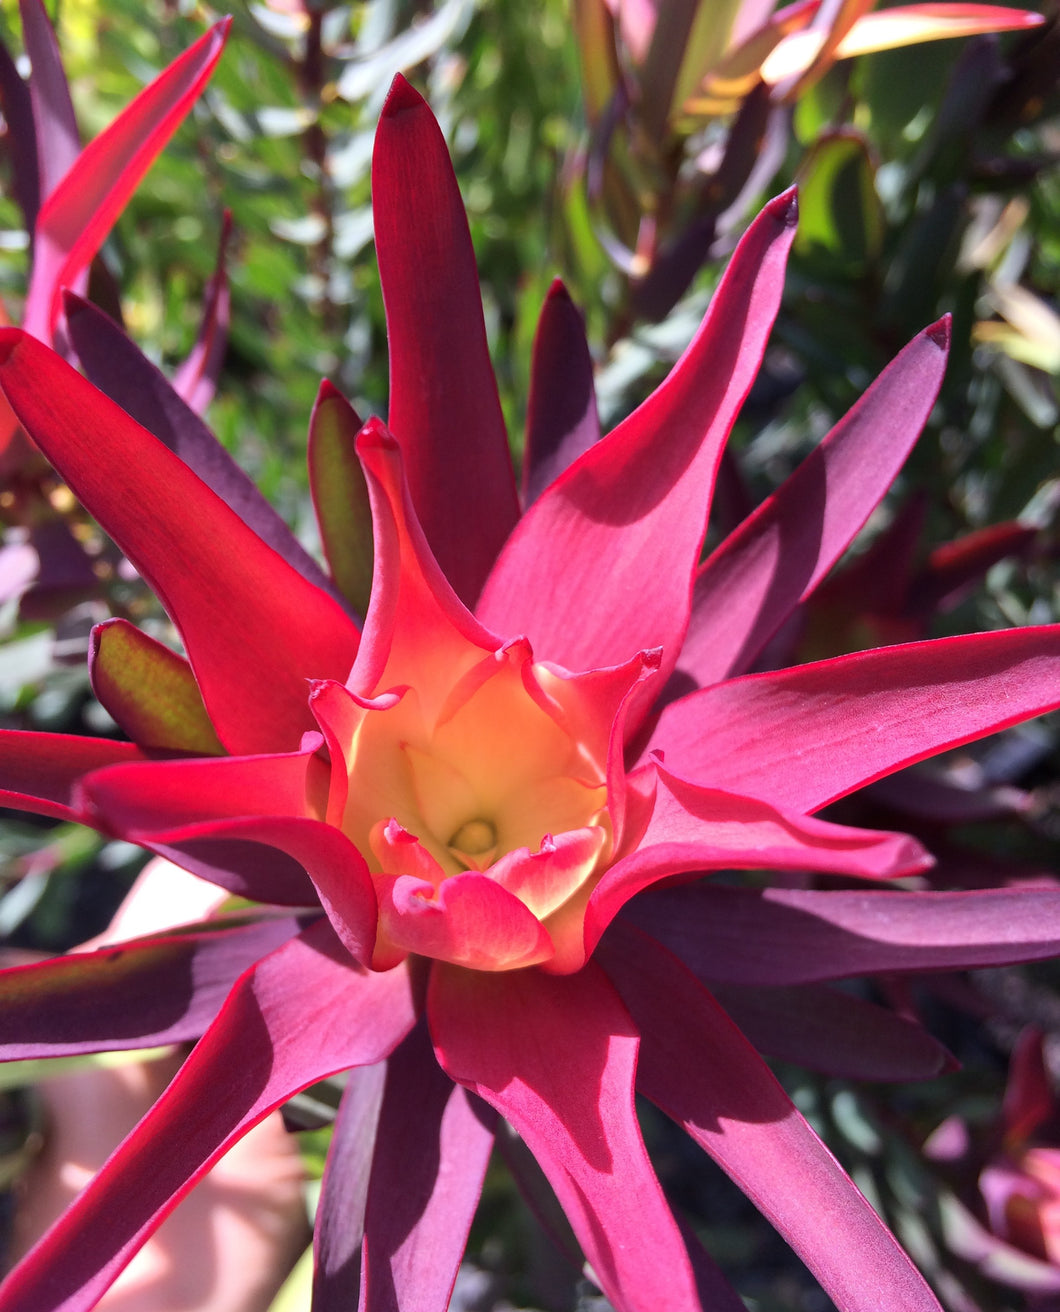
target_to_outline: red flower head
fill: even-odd
[[[1060,629],[1042,628],[899,646],[764,675],[742,675],[764,643],[838,558],[886,489],[931,408],[943,369],[949,327],[936,323],[911,343],[792,479],[698,569],[720,450],[757,369],[777,307],[796,215],[792,193],[771,202],[740,243],[699,332],[668,378],[634,414],[599,441],[581,322],[559,286],[547,300],[536,347],[524,510],[515,483],[487,349],[470,240],[443,139],[423,100],[399,78],[385,106],[376,144],[372,189],[391,356],[390,420],[360,423],[326,384],[311,427],[312,482],[334,581],[358,600],[367,568],[364,506],[372,522],[371,588],[362,630],[342,600],[289,563],[175,455],[33,338],[5,331],[0,379],[20,419],[158,594],[182,636],[187,663],[120,620],[97,629],[91,657],[95,690],[133,742],[10,733],[0,739],[0,777],[10,804],[82,820],[168,856],[239,894],[294,909],[8,974],[0,1020],[6,1055],[157,1043],[204,1034],[176,1081],[57,1226],[9,1277],[0,1299],[29,1312],[90,1307],[154,1226],[230,1142],[302,1087],[349,1068],[318,1220],[318,1307],[347,1306],[361,1281],[361,1307],[445,1308],[501,1113],[545,1169],[603,1290],[619,1309],[738,1308],[739,1300],[671,1212],[644,1148],[633,1107],[635,1088],[662,1107],[722,1164],[801,1253],[841,1309],[935,1309],[928,1288],[706,986],[716,986],[759,1043],[866,1070],[937,1071],[941,1050],[913,1025],[820,985],[857,972],[965,965],[1053,954],[1060,942],[1060,894],[1041,890],[969,894],[762,892],[710,885],[715,869],[809,869],[880,881],[921,871],[931,858],[911,838],[832,825],[813,813],[872,779],[1060,704]]]

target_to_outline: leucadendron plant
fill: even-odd
[[[741,239],[696,336],[668,377],[631,416],[600,437],[582,323],[561,285],[546,300],[535,346],[526,461],[517,485],[489,359],[470,237],[444,140],[424,100],[398,78],[382,112],[372,169],[375,236],[387,314],[391,378],[389,417],[364,423],[326,382],[310,425],[310,476],[331,577],[307,577],[293,539],[259,537],[254,504],[240,516],[173,452],[42,343],[13,328],[0,333],[0,383],[21,423],[158,595],[181,637],[183,656],[119,619],[96,628],[90,656],[93,687],[128,741],[11,731],[0,735],[0,784],[6,804],[87,824],[174,860],[256,905],[210,924],[0,974],[0,1052],[9,1059],[199,1040],[171,1086],[58,1223],[0,1286],[0,1305],[29,1312],[91,1308],[146,1237],[229,1145],[303,1087],[348,1070],[318,1211],[313,1308],[446,1309],[501,1116],[536,1158],[572,1224],[593,1278],[620,1312],[741,1308],[741,1300],[666,1200],[637,1125],[635,1091],[658,1105],[725,1169],[798,1252],[842,1312],[915,1312],[939,1307],[919,1272],[775,1080],[761,1054],[777,1044],[821,1067],[902,1079],[943,1069],[947,1054],[915,1023],[824,985],[839,978],[1032,960],[1060,950],[1060,894],[1052,888],[925,893],[888,883],[927,869],[931,855],[906,835],[845,827],[816,818],[821,807],[902,767],[1060,705],[1060,627],[1046,626],[887,647],[764,674],[745,673],[776,629],[827,573],[884,494],[931,410],[945,365],[949,325],[940,320],[914,338],[796,473],[699,567],[717,464],[767,345],[798,215],[793,192],[771,201]],[[769,871],[842,875],[865,889],[771,888]],[[750,870],[755,884],[714,883],[711,872]]]

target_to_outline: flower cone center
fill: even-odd
[[[448,882],[462,876],[486,877],[503,888],[538,920],[543,922],[580,890],[609,854],[611,835],[604,764],[571,727],[581,721],[563,706],[563,696],[573,696],[549,670],[534,666],[526,648],[483,654],[476,649],[474,663],[455,677],[448,693],[433,696],[407,684],[392,704],[360,707],[346,757],[348,788],[342,826],[366,858],[382,899],[396,897],[395,880],[422,905],[446,910]],[[395,912],[380,920],[391,940],[402,933],[401,917]]]

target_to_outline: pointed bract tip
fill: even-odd
[[[793,227],[797,225],[799,215],[798,204],[798,191],[797,186],[793,185],[771,200],[766,207],[784,226]]]
[[[405,112],[427,108],[425,99],[417,92],[403,75],[398,73],[394,78],[385,100],[380,116],[380,123],[393,119]]]
[[[359,454],[371,450],[400,450],[399,445],[382,420],[374,415],[366,421],[356,439],[356,449]]]
[[[345,398],[340,390],[327,378],[323,378],[320,383],[316,400],[317,405],[327,401],[336,399],[345,400]]]
[[[89,658],[90,664],[97,655],[106,630],[117,627],[127,629],[133,627],[129,622],[117,617],[113,617],[94,625],[90,631],[89,648]]]
[[[571,302],[572,298],[565,284],[559,276],[553,278],[546,296],[546,303],[550,303],[556,300]]]
[[[79,314],[92,309],[91,303],[67,287],[62,287],[60,291],[60,297],[63,313],[68,321]]]
[[[227,15],[214,24],[212,30],[218,33],[223,40],[227,39],[234,19],[232,15]]]
[[[20,343],[24,335],[23,331],[18,328],[0,328],[0,367],[6,365],[12,353]]]
[[[947,352],[950,346],[952,321],[951,315],[947,313],[925,330],[926,335],[942,352]]]

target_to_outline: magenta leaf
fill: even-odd
[[[144,762],[143,753],[133,744],[104,739],[14,730],[0,731],[0,805],[66,820],[84,820],[83,813],[74,798],[74,791],[84,774],[95,769],[120,763]]]
[[[88,1312],[160,1222],[228,1147],[285,1100],[308,1085],[348,1067],[376,1063],[396,1046],[415,1022],[408,972],[372,973],[355,968],[325,922],[284,945],[241,977],[221,1012],[165,1093],[48,1233],[0,1285],[0,1305],[32,1312]]]
[[[586,338],[584,319],[560,279],[555,279],[548,293],[537,326],[532,356],[523,475],[523,495],[526,506],[532,504],[544,489],[600,438],[593,373],[593,363]]]
[[[949,337],[949,320],[943,320],[918,335],[889,365],[857,403],[777,491],[734,531],[711,555],[697,574],[690,622],[678,669],[702,687],[745,671],[794,608],[828,572],[879,503],[908,456],[935,401],[945,366]]]
[[[755,799],[699,787],[658,768],[651,814],[639,825],[636,849],[620,856],[601,876],[589,898],[585,916],[585,948],[588,953],[612,919],[629,900],[654,883],[690,872],[733,869],[813,870],[873,879],[901,877],[920,872],[931,864],[931,858],[916,840],[906,835],[842,826],[779,810]]]
[[[357,1304],[360,1282],[360,1261],[365,1209],[387,1067],[383,1062],[350,1070],[328,1151],[314,1231],[314,1264],[312,1312],[350,1312]]]
[[[390,1057],[367,1202],[362,1264],[360,1312],[432,1312],[447,1307],[481,1190],[493,1142],[496,1113],[463,1087],[452,1082],[439,1067],[424,1025],[419,1026]]]
[[[227,249],[231,234],[231,211],[225,210],[222,219],[216,268],[205,289],[202,315],[196,340],[189,355],[174,375],[173,388],[197,415],[204,414],[213,398],[227,347],[231,298],[226,266]]]
[[[767,1057],[798,1064],[834,1077],[853,1080],[906,1081],[934,1078],[954,1065],[946,1050],[919,1025],[892,1011],[823,985],[805,985],[785,988],[717,985],[710,990],[747,1038]]]
[[[10,160],[12,193],[22,212],[25,228],[32,233],[40,203],[40,178],[35,139],[33,107],[29,87],[19,73],[6,45],[0,39],[0,104],[7,127],[5,146]]]
[[[528,635],[538,658],[575,670],[621,664],[640,650],[663,647],[661,679],[672,671],[687,623],[692,579],[703,540],[715,472],[726,438],[757,371],[780,300],[786,256],[795,232],[796,207],[793,192],[772,200],[741,240],[694,339],[665,381],[628,419],[587,451],[541,495],[520,522],[491,573],[477,611],[484,625],[497,632]]]
[[[606,1296],[627,1312],[657,1312],[657,1308],[700,1310],[686,1250],[646,1152],[633,1110],[633,1086],[638,1040],[628,1015],[599,968],[592,962],[575,975],[551,976],[535,971],[476,973],[435,965],[428,994],[428,1019],[438,1059],[449,1076],[479,1094],[514,1126],[539,1162],[561,1202]]]
[[[304,926],[293,916],[269,916],[227,928],[223,923],[135,940],[89,952],[78,953],[0,972],[0,1060],[18,1060],[150,1047],[198,1040],[212,1023],[236,979],[255,962],[299,933]]]
[[[770,889],[757,892],[704,883],[674,891],[662,890],[646,893],[627,906],[624,915],[661,941],[701,979],[739,984],[784,986],[846,978],[859,975],[969,969],[1050,958],[1060,953],[1060,890],[1035,888],[905,893],[897,890],[845,891]]]
[[[106,313],[83,299],[67,292],[63,299],[67,333],[87,376],[95,385],[173,452],[263,540],[310,582],[328,592],[332,588],[326,574],[300,544],[292,531],[202,420],[178,394],[171,383]]]
[[[718,1162],[801,1257],[842,1312],[940,1312],[940,1307],[909,1258],[798,1111],[754,1049],[704,988],[661,946],[626,925],[615,931],[601,947],[601,960],[642,1033],[637,1088],[677,1122]]]
[[[305,816],[314,814],[311,796],[316,773],[325,768],[314,760],[314,743],[309,742],[302,750],[285,754],[238,757],[209,757],[145,762],[112,768],[87,775],[82,785],[86,813],[92,815],[111,832],[149,837],[152,833],[215,820],[244,817]]]
[[[168,856],[194,872],[236,891],[230,874],[203,866],[195,860],[197,850],[261,845],[285,856],[278,870],[259,854],[260,873],[251,864],[243,872],[243,886],[260,900],[298,906],[322,901],[347,949],[356,960],[368,960],[374,943],[377,910],[374,888],[362,855],[342,830],[316,817],[323,809],[327,767],[314,754],[312,738],[304,752],[281,756],[209,758],[149,763],[136,770],[116,768],[91,774],[83,783],[86,809],[100,828]]]
[[[88,774],[81,785],[83,804],[100,829],[125,836],[238,895],[269,903],[292,906],[314,905],[318,898],[301,862],[271,844],[270,818],[283,819],[307,814],[307,783],[313,768],[311,746],[306,752],[253,758],[213,758],[143,763],[144,775],[118,768]],[[332,844],[348,843],[341,832],[334,830]],[[231,822],[250,816],[246,826]]]
[[[368,963],[372,958],[376,936],[378,912],[375,888],[362,854],[340,829],[318,820],[296,817],[265,817],[253,816],[185,826],[181,829],[151,834],[142,831],[131,836],[135,841],[165,855],[194,853],[200,845],[237,844],[241,846],[256,845],[289,858],[294,878],[288,877],[281,887],[264,888],[261,874],[252,871],[249,884],[260,901],[262,891],[270,892],[274,901],[288,905],[303,905],[321,902],[336,932],[354,961]],[[312,892],[306,890],[302,872],[311,880]],[[171,857],[194,869],[184,857]],[[215,875],[215,880],[228,888],[231,884]]]
[[[766,674],[746,676],[697,691],[665,707],[648,747],[662,751],[668,768],[719,788],[761,797],[786,810],[809,812],[900,768],[1060,706],[1060,625],[961,636],[879,649]]]
[[[46,202],[81,152],[80,136],[55,33],[41,0],[20,0],[24,47],[31,66],[29,89],[32,102],[40,186],[40,203]]]
[[[347,678],[360,636],[351,618],[332,598],[308,582],[267,545],[174,454],[44,345],[16,329],[0,330],[0,379],[21,422],[78,496],[138,568],[177,624],[209,714],[222,744],[235,754],[292,749],[314,724],[308,706],[307,678]],[[142,488],[152,488],[150,507],[143,507]]]
[[[466,605],[473,605],[500,549],[519,516],[519,510],[504,423],[486,341],[475,260],[465,213],[443,136],[427,104],[399,74],[389,92],[377,130],[372,168],[372,193],[376,248],[386,311],[390,369],[389,427],[402,445],[414,505],[430,545],[447,578]]]
[[[41,206],[34,235],[34,263],[23,321],[28,333],[50,341],[60,313],[59,291],[65,286],[82,291],[90,263],[128,199],[198,97],[221,54],[231,20],[220,21],[146,87],[112,124],[82,151]]]

